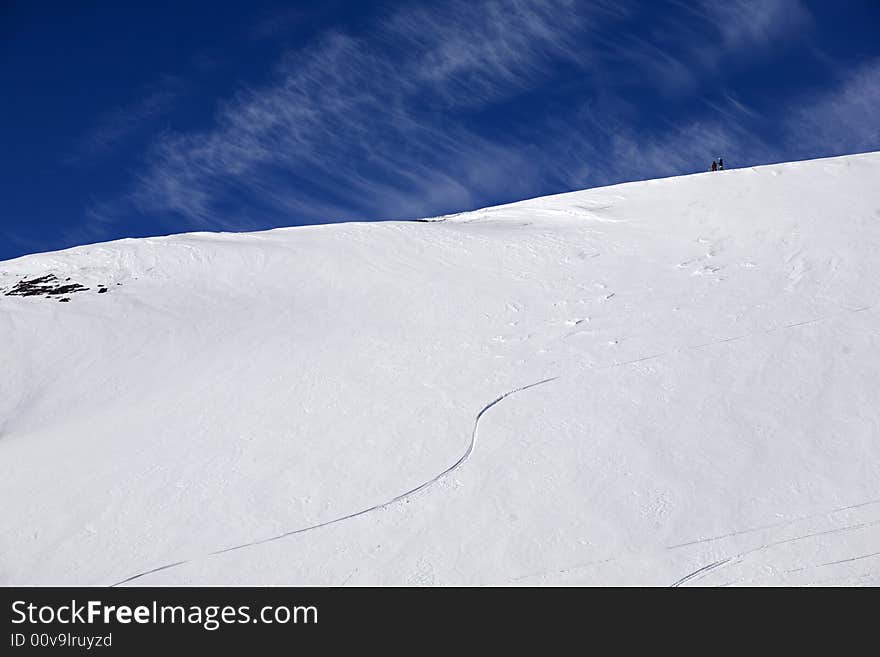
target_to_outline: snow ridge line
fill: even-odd
[[[459,468],[469,459],[475,448],[480,420],[487,411],[505,399],[515,394],[557,380],[558,375],[507,391],[484,406],[477,414],[474,420],[471,439],[465,452],[455,463],[427,481],[382,503],[333,519],[273,536],[217,550],[204,555],[167,564],[134,575],[110,585],[114,587],[133,581],[148,575],[192,562],[200,558],[214,556],[283,539],[292,536],[338,523],[376,511],[381,510],[406,499],[434,485]]]

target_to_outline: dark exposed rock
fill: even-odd
[[[48,274],[39,277],[22,279],[7,291],[0,287],[0,293],[9,296],[44,296],[48,298],[64,297],[57,300],[61,302],[69,302],[71,293],[84,292],[91,289],[78,283],[72,282],[69,276],[62,281],[53,274]],[[109,290],[109,284],[98,284],[97,289],[97,294],[106,294]],[[121,281],[115,285],[122,285]]]
[[[85,291],[89,289],[77,283],[72,283],[62,282],[52,274],[30,279],[23,279],[13,286],[9,291],[5,293],[8,296],[60,296]]]

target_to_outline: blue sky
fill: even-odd
[[[6,1],[0,4],[0,259],[104,240],[198,230],[253,230],[300,224],[431,216],[579,188],[704,170],[717,154],[731,167],[880,149],[880,1],[733,0],[640,2],[541,0],[398,2],[152,2],[148,3]]]

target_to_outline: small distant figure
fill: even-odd
[[[714,160],[713,159],[711,167],[711,171],[715,172],[716,171],[718,170],[718,165],[716,161]]]
[[[721,158],[719,158],[718,165],[718,170],[724,170],[723,159]]]

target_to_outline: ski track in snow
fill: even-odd
[[[741,535],[784,526],[805,520],[830,516],[845,511],[873,505],[880,504],[880,499],[876,499],[860,503],[837,508],[830,511],[800,516],[775,523],[760,526],[753,528],[732,532],[712,537],[703,538],[666,547],[671,550],[720,540]]]
[[[813,318],[806,320],[707,342],[678,349],[674,349],[642,357],[589,368],[589,370],[602,370],[631,365],[687,351],[706,348],[757,336],[770,334],[780,331],[814,324],[873,309],[876,304],[854,308],[847,308],[840,312]],[[677,587],[695,579],[701,579],[715,569],[724,566],[740,563],[745,556],[765,550],[774,546],[816,536],[843,532],[880,524],[879,520],[814,533],[763,545],[738,553],[703,566],[679,579],[669,586]],[[789,525],[805,520],[830,516],[845,511],[880,504],[880,498],[833,509],[823,512],[800,516],[775,523],[667,546],[668,551],[721,540],[741,535]],[[511,582],[543,577],[552,574],[562,574],[617,561],[619,557],[612,556],[607,558],[536,573],[522,575],[512,578]],[[879,552],[833,563],[839,563],[876,556]],[[820,564],[824,566],[833,564]]]
[[[761,545],[706,565],[692,572],[670,585],[672,587],[678,587],[688,582],[702,579],[717,568],[740,563],[746,556],[783,544],[818,536],[856,530],[861,528],[880,524],[880,520],[876,520],[822,531]],[[696,540],[671,546],[666,549],[675,549],[714,541],[739,535],[790,524],[802,520],[831,515],[843,511],[878,504],[880,500],[871,500],[833,510],[824,514],[820,513],[798,517],[791,520],[751,529],[734,532],[714,537]],[[847,315],[863,312],[874,308],[876,304],[852,309],[848,309],[842,312],[786,325],[757,333],[768,334],[780,330],[804,326]],[[748,334],[721,340],[691,347],[693,349],[734,341],[748,337]],[[824,566],[846,562],[867,557],[857,557],[820,565]],[[785,572],[793,572],[810,568],[806,567]]]
[[[838,313],[834,313],[798,322],[756,331],[747,332],[740,335],[724,338],[649,355],[634,359],[616,362],[607,365],[590,368],[598,370],[624,366],[659,358],[669,355],[733,342],[761,335],[770,334],[785,330],[814,324],[873,309],[876,304],[852,309],[848,309]],[[563,337],[570,337],[578,332],[572,332]]]
[[[386,508],[394,504],[405,500],[434,485],[459,468],[469,459],[475,447],[479,422],[488,410],[508,397],[515,394],[561,378],[555,376],[505,392],[482,408],[475,418],[470,442],[466,451],[454,464],[426,482],[387,501],[356,512],[320,523],[269,537],[221,549],[202,556],[175,562],[147,570],[112,584],[111,587],[119,586],[152,574],[177,567],[197,560],[260,545],[335,524]],[[808,325],[872,309],[874,304],[789,324],[672,350],[639,358],[591,368],[595,370],[609,369],[638,363],[682,352],[724,344],[755,336]],[[669,586],[676,587],[702,578],[719,567],[740,563],[745,556],[782,544],[820,535],[855,529],[880,523],[876,521],[816,533],[759,546],[706,565],[686,575]],[[806,519],[829,515],[846,510],[880,503],[880,499],[843,507],[827,512],[798,517],[787,521],[669,546],[665,549],[676,549],[786,525]],[[612,558],[560,570],[559,573],[588,566],[601,564],[617,560]],[[549,573],[518,576],[513,581],[543,576]]]
[[[696,577],[709,572],[729,562],[732,557],[728,557],[714,562],[704,566],[686,575],[671,585],[672,588],[676,588]]]
[[[434,485],[462,466],[471,456],[475,447],[480,420],[487,411],[505,399],[513,395],[558,379],[560,377],[551,377],[511,390],[499,396],[482,408],[475,417],[470,442],[464,454],[452,465],[431,479],[382,503],[336,518],[324,522],[290,531],[277,535],[217,550],[204,555],[167,564],[134,575],[110,585],[116,587],[155,573],[170,569],[205,558],[235,551],[283,539],[295,535],[325,527],[384,509],[394,504],[405,500]]]
[[[514,412],[540,434],[546,418],[597,449],[574,456],[606,476],[609,493],[637,495],[622,514],[617,496],[579,505],[593,488],[576,461],[565,499],[583,508],[561,508],[558,518],[536,516],[520,530],[539,545],[557,522],[560,548],[532,556],[531,545],[511,545],[491,571],[513,582],[638,582],[677,586],[840,582],[879,577],[880,492],[871,466],[879,453],[873,386],[879,364],[877,313],[880,296],[873,246],[878,240],[880,152],[581,191],[422,220],[447,225],[353,224],[241,235],[200,233],[95,245],[0,263],[0,294],[21,281],[72,275],[85,287],[144,279],[110,305],[85,293],[73,309],[0,296],[0,328],[11,375],[0,380],[0,441],[4,450],[2,496],[30,502],[11,506],[2,523],[3,576],[37,582],[63,578],[117,584],[274,577],[245,553],[218,556],[351,520],[293,545],[307,551],[337,536],[361,546],[323,569],[321,579],[348,584],[377,551],[365,539],[426,526],[407,550],[424,549],[430,572],[407,561],[380,575],[399,584],[433,584],[435,563],[460,582],[480,572],[479,562],[449,562],[463,531],[457,513],[433,513],[449,502],[446,484],[460,477],[469,484],[456,504],[479,504],[502,473],[486,443],[523,429],[499,427]],[[252,515],[271,476],[300,494],[339,484],[337,468],[315,472],[308,452],[293,465],[267,460],[281,449],[270,441],[291,434],[285,364],[312,354],[314,344],[327,345],[309,363],[333,366],[332,390],[370,380],[373,362],[392,344],[394,358],[382,364],[388,386],[410,379],[410,361],[429,386],[461,375],[460,363],[473,362],[475,375],[456,395],[462,427],[446,437],[450,451],[410,480],[370,454],[352,454],[388,487],[370,497],[348,482],[345,503],[296,519],[283,498],[271,496],[280,511],[257,513],[255,528],[232,534],[227,524]],[[684,425],[669,455],[629,454],[592,436],[624,436],[615,416],[630,407],[613,405],[581,407],[567,395],[587,395],[599,380],[611,380],[613,399],[654,402],[653,385],[661,379],[664,419],[690,413],[687,400],[704,386],[705,419]],[[357,408],[344,419],[317,377],[304,401],[300,433],[312,436],[331,417],[335,442],[358,435]],[[555,461],[527,461],[526,442],[503,455],[522,467],[542,504]],[[698,507],[683,506],[695,491],[684,473],[666,481],[665,458],[672,456],[683,473],[697,472],[719,486]],[[571,383],[518,398],[488,427],[480,424],[488,410],[509,396],[557,379]],[[222,443],[179,446],[175,436],[190,436],[229,421]],[[747,488],[737,486],[738,466],[722,462],[727,457],[761,460]],[[399,428],[415,393],[408,391],[382,418]],[[217,377],[201,416],[190,412],[199,401],[200,374]],[[426,325],[444,333],[437,349],[423,355],[420,332]],[[706,446],[707,422],[730,429],[730,441]],[[494,518],[478,528],[473,543],[497,541]],[[336,442],[311,446],[322,468],[336,452]],[[652,414],[628,422],[626,433],[648,429]],[[790,375],[788,357],[806,360],[803,377]],[[169,408],[169,423],[149,416],[152,403]],[[190,476],[204,453],[212,459],[206,475]],[[389,281],[402,281],[400,297],[379,293]],[[348,328],[358,322],[364,343],[348,341]],[[498,497],[512,511],[531,499]],[[411,301],[405,322],[386,321]],[[235,508],[223,508],[217,490],[236,499]],[[214,356],[220,352],[231,362],[228,378]],[[278,574],[301,572],[281,557]],[[170,372],[180,376],[179,390],[164,385]],[[115,504],[106,512],[102,503],[108,486]],[[258,425],[245,414],[252,407],[262,411]],[[82,477],[97,455],[96,477]],[[309,478],[287,482],[300,466]],[[113,387],[135,384],[117,400]],[[762,391],[786,391],[777,403]],[[210,526],[213,539],[192,540]],[[115,434],[117,425],[130,434],[124,443]],[[576,513],[583,526],[564,526]],[[594,520],[607,533],[592,537]],[[255,323],[266,312],[276,324]],[[167,548],[148,549],[157,536]],[[393,436],[376,446],[394,449]],[[268,343],[254,355],[256,339]],[[780,473],[791,480],[777,489]]]
[[[876,520],[820,531],[761,545],[731,556],[720,559],[689,573],[669,586],[675,588],[695,579],[701,579],[720,566],[733,565],[741,562],[743,557],[769,549],[775,546],[818,536],[846,532],[880,524],[880,520]],[[677,550],[701,544],[718,541],[746,534],[792,525],[802,521],[825,517],[829,518],[842,512],[880,504],[880,498],[856,504],[849,505],[813,514],[799,516],[779,522],[741,530],[707,538],[666,546],[664,550]],[[648,553],[650,551],[637,551],[586,562],[573,564],[560,568],[517,576],[509,580],[513,582],[544,577],[551,575],[565,574],[614,562],[629,556]],[[786,570],[786,574],[880,555],[880,552],[812,566]],[[744,583],[752,580],[746,579],[719,585],[724,586],[736,583]]]
[[[764,544],[730,556],[695,570],[671,585],[673,587],[677,587],[687,582],[701,579],[717,568],[723,566],[739,564],[749,555],[761,552],[776,546],[816,537],[861,529],[872,526],[880,525],[880,519],[875,521],[865,522],[829,529]],[[819,566],[824,566],[843,563],[873,556],[875,554],[869,554],[822,564]],[[811,568],[806,567],[790,570],[785,572],[794,572]],[[740,580],[740,584],[752,580]]]

